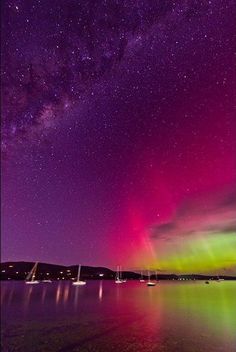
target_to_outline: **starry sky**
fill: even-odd
[[[69,265],[79,263],[90,265],[102,265],[113,268],[120,263],[125,268],[153,268],[165,273],[206,272],[236,274],[236,141],[235,96],[236,86],[235,53],[235,27],[236,3],[230,0],[155,0],[81,0],[3,0],[1,4],[2,16],[2,60],[1,64],[2,98],[2,261],[11,260],[39,261]]]

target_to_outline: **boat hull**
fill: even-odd
[[[84,281],[78,281],[71,283],[75,286],[81,286],[86,285],[86,282]]]
[[[157,284],[153,282],[149,282],[148,281],[147,286],[151,286],[149,287],[154,286]]]

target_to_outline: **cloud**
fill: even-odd
[[[174,221],[166,223],[159,225],[154,226],[150,229],[151,237],[151,238],[155,239],[156,238],[165,238],[167,234],[168,235],[175,232],[177,228],[176,227],[177,224]]]
[[[174,238],[179,237],[184,237],[201,233],[211,234],[224,233],[224,234],[236,232],[236,199],[234,190],[227,190],[229,191],[212,194],[206,194],[200,197],[192,199],[189,199],[180,205],[176,212],[176,214],[172,220],[167,223],[154,225],[150,229],[150,237],[154,240],[161,240],[169,241]]]

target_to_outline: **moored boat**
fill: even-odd
[[[116,284],[120,284],[123,283],[123,280],[121,279],[120,266],[117,266],[117,269],[115,281]]]
[[[81,269],[81,265],[79,265],[78,268],[77,280],[75,282],[71,283],[76,286],[81,286],[86,285],[86,281],[84,281],[80,280]]]
[[[152,281],[151,282],[150,272],[148,272],[148,279],[147,286],[155,286],[156,284],[156,282]]]
[[[33,267],[29,274],[27,275],[25,283],[28,284],[38,284],[39,282],[39,281],[35,279],[36,275],[37,268],[38,264],[38,262],[36,262]]]

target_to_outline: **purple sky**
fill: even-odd
[[[235,199],[232,191],[235,185],[235,130],[235,21],[236,7],[234,1],[225,0],[199,1],[141,1],[135,0],[115,1],[17,0],[1,1],[2,13],[2,168],[3,172],[2,185],[2,260],[28,260],[67,264],[77,263],[113,266],[121,262],[127,267],[143,265],[151,257],[158,264],[158,247],[169,255],[169,250],[162,244],[171,236],[183,244],[180,235],[194,229],[203,232],[207,243],[213,227],[215,233],[235,234]],[[173,223],[182,224],[173,231]],[[186,209],[184,217],[180,216],[182,209]],[[212,215],[209,227],[209,211]],[[193,204],[189,210],[187,204]],[[154,237],[153,228],[157,229]]]

